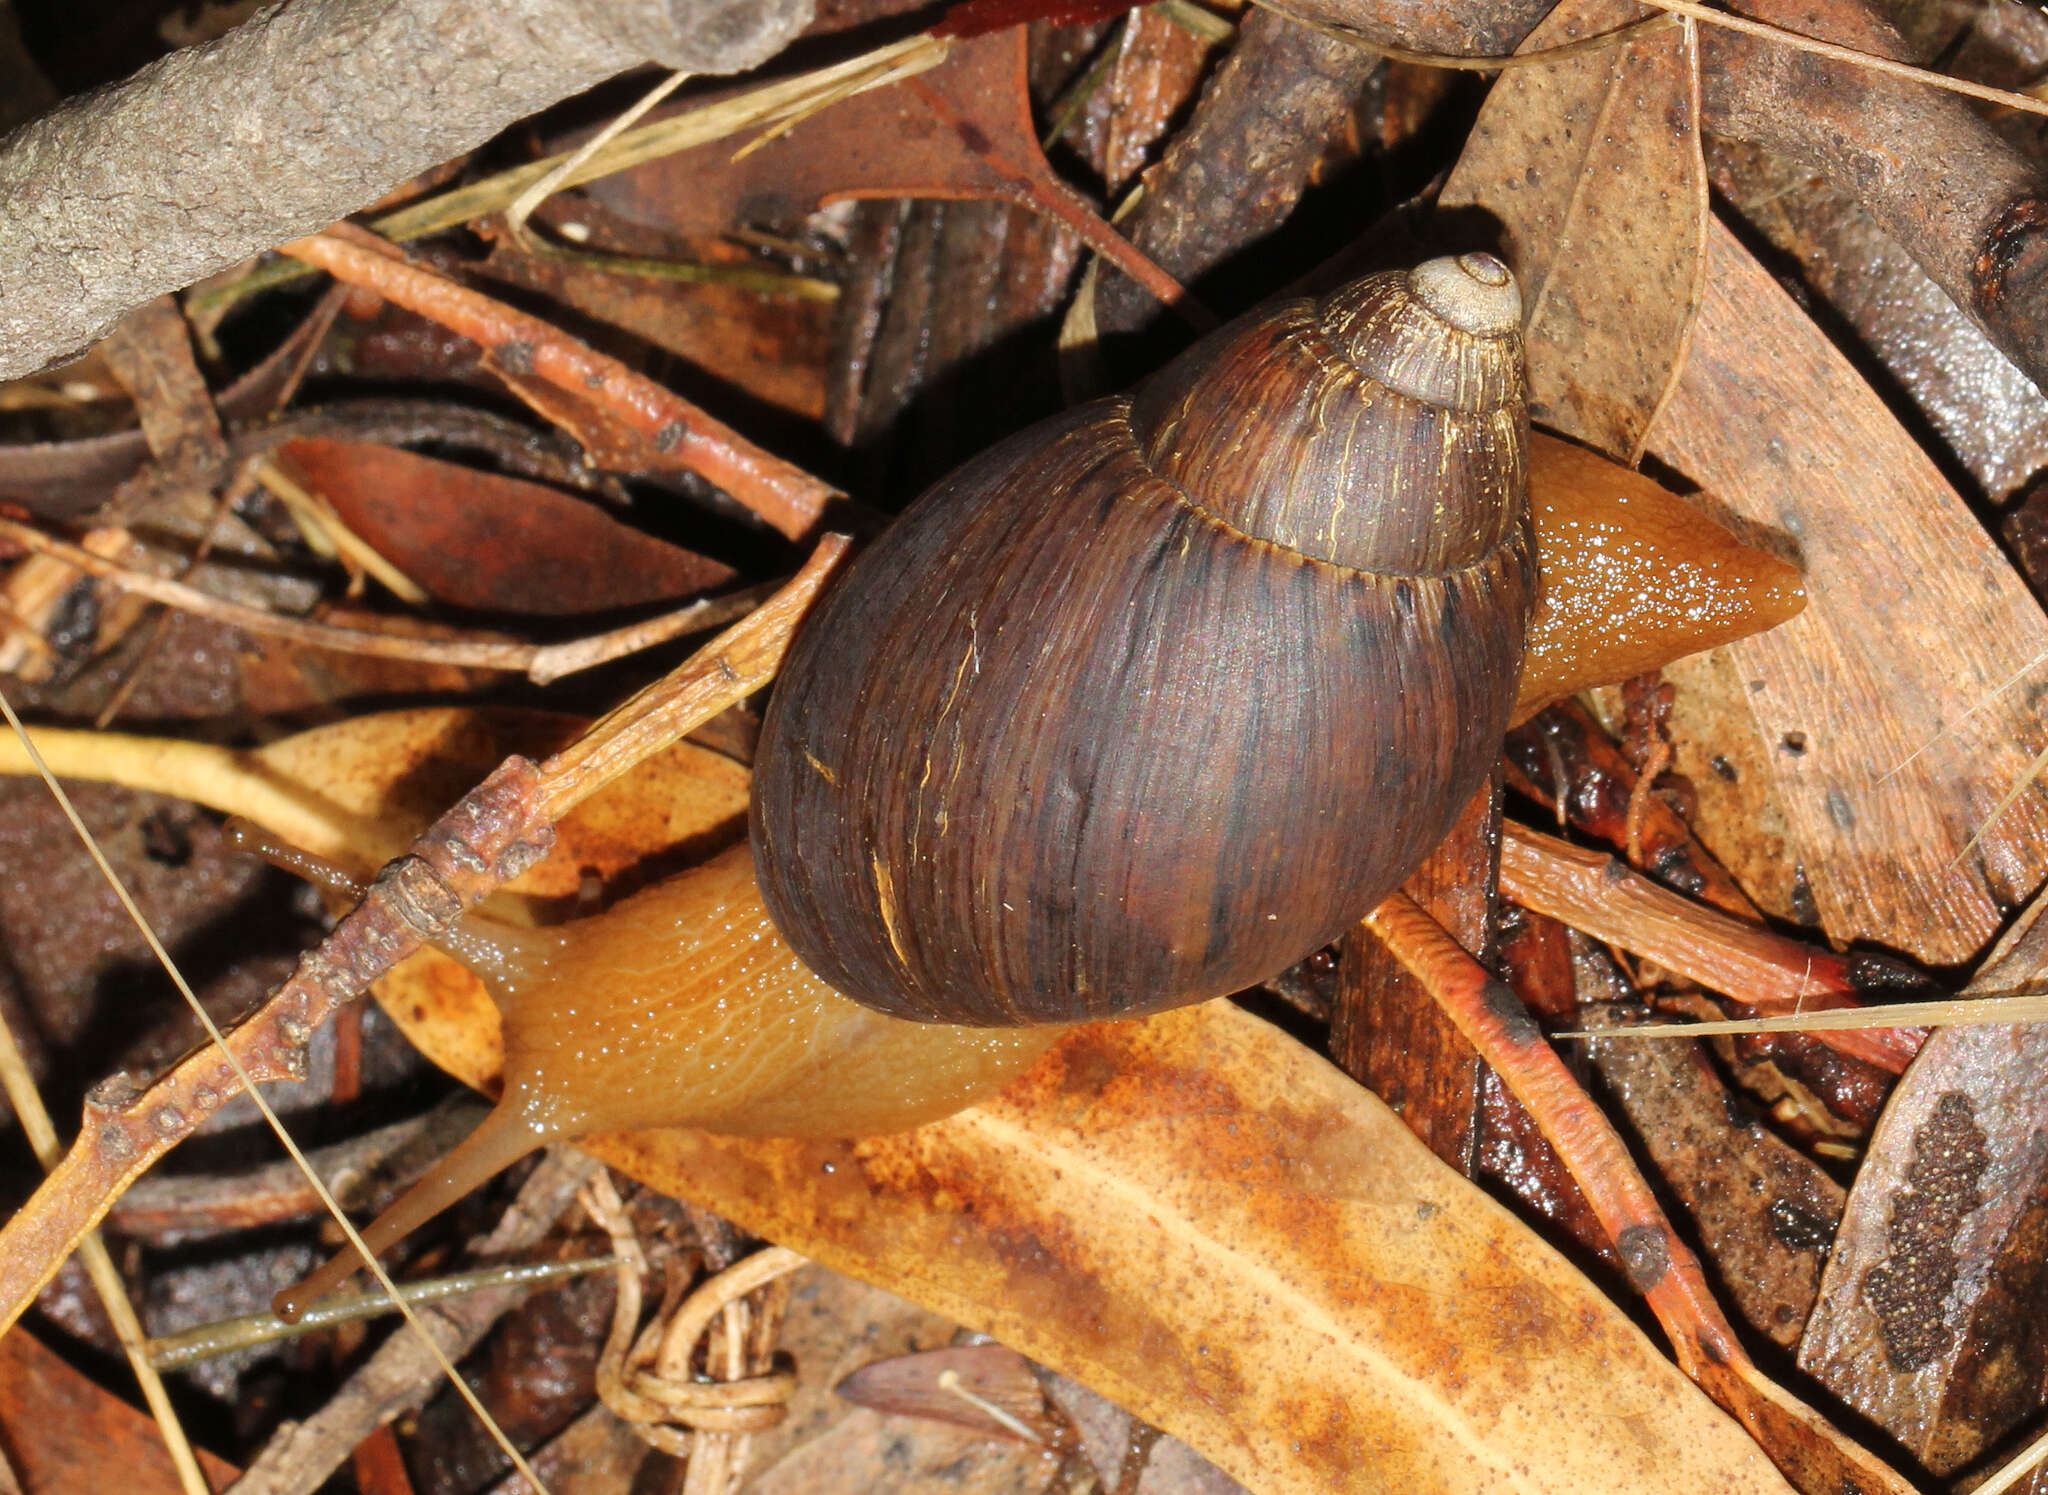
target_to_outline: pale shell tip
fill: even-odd
[[[1515,277],[1501,260],[1489,253],[1473,252],[1431,259],[1410,270],[1410,284],[1416,296],[1437,315],[1452,326],[1476,336],[1501,336],[1520,328],[1521,301]]]

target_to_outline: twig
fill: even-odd
[[[1902,1480],[1763,1375],[1749,1358],[1709,1290],[1698,1260],[1673,1230],[1618,1134],[1573,1078],[1510,987],[1486,971],[1405,895],[1396,892],[1367,917],[1366,925],[1424,983],[1456,1025],[1536,1121],[1612,1240],[1631,1285],[1643,1296],[1667,1334],[1681,1369],[1742,1423],[1799,1487],[1808,1490],[1849,1488],[1912,1495]]]
[[[21,522],[0,517],[0,536],[149,599],[256,634],[339,652],[461,667],[519,672],[542,684],[674,638],[716,627],[756,609],[768,587],[758,587],[693,603],[660,617],[561,644],[536,645],[491,638],[423,638],[309,621],[222,599],[181,582],[127,567],[55,538]]]
[[[655,382],[543,321],[393,255],[390,245],[346,224],[280,246],[282,251],[354,285],[360,285],[483,346],[516,392],[527,398],[526,377],[542,380],[580,405],[596,406],[607,420],[607,428],[631,434],[635,449],[604,460],[630,458],[641,471],[690,471],[705,477],[790,539],[807,536],[839,491],[745,438]],[[596,437],[579,431],[587,447],[605,444]],[[549,406],[542,414],[559,417],[560,406]]]
[[[802,570],[746,619],[683,667],[653,683],[596,722],[586,733],[542,765],[542,807],[550,820],[559,820],[571,807],[676,740],[689,729],[767,684],[773,677],[794,627],[851,546],[848,537],[830,534],[821,541]]]
[[[1660,798],[1638,793],[1641,776],[1604,730],[1581,705],[1569,700],[1547,707],[1507,734],[1504,757],[1509,787],[1558,814],[1560,825],[1569,825],[1616,848],[1626,848],[1633,837],[1639,849],[1630,853],[1631,864],[1654,874],[1657,879],[1735,917],[1762,923],[1761,913],[1716,858],[1697,840],[1686,820]]]
[[[211,1495],[210,1487],[149,1353],[147,1339],[124,1284],[98,1232],[93,1230],[78,1241],[78,1254],[104,1306],[155,1421],[186,1495]],[[55,1169],[63,1153],[37,1088],[4,1016],[0,1016],[0,1083],[45,1173]]]
[[[108,1225],[120,1235],[149,1244],[175,1244],[302,1219],[321,1213],[319,1201],[287,1159],[218,1174],[154,1174],[139,1181],[113,1206]],[[310,1152],[309,1160],[345,1209],[363,1208],[378,1189],[401,1182],[447,1153],[488,1111],[474,1097],[462,1092],[422,1114]]]
[[[1620,26],[1611,31],[1535,51],[1485,56],[1476,56],[1411,49],[1368,37],[1356,30],[1330,20],[1294,14],[1284,6],[1257,0],[1260,5],[1320,32],[1400,63],[1440,69],[1499,73],[1532,67],[1549,66],[1645,39],[1677,24],[1674,16],[1665,14]]]
[[[666,746],[773,677],[796,620],[846,547],[842,536],[831,538],[779,596],[685,662],[664,685],[624,709],[541,769],[524,758],[511,758],[416,840],[410,853],[385,867],[373,889],[263,1006],[216,1047],[197,1051],[144,1091],[123,1077],[103,1083],[88,1097],[84,1127],[69,1153],[22,1210],[0,1228],[0,1332],[12,1323],[83,1233],[97,1224],[120,1191],[236,1092],[244,1074],[257,1082],[302,1076],[306,1045],[320,1023],[482,898],[541,858],[552,843],[554,818],[595,788],[564,781],[585,775],[608,780]],[[592,741],[600,731],[618,731],[631,739],[625,747]]]
[[[1632,871],[1604,853],[1586,851],[1510,821],[1503,826],[1501,889],[1513,901],[1651,960],[1707,988],[1764,1011],[1809,1014],[1812,1010],[1861,1006],[1871,996],[1929,987],[1909,970],[1873,956],[1847,956],[1802,943],[1702,907]],[[1831,1041],[1840,1050],[1895,1074],[1902,1071],[1925,1038],[1924,1029],[1896,1026],[1842,1031]]]
[[[0,692],[0,714],[27,749],[49,791],[134,926],[205,1032],[210,1044],[174,1073],[173,1079],[203,1061],[209,1081],[191,1094],[201,1119],[217,1105],[219,1094],[246,1091],[268,1127],[307,1179],[350,1245],[367,1257],[360,1234],[339,1207],[265,1097],[257,1091],[251,1063],[227,1041],[92,836],[62,786],[39,759],[11,702]],[[359,948],[375,952],[400,942],[389,938],[403,928],[412,934],[414,946],[444,930],[460,912],[481,900],[477,874],[492,864],[477,857],[470,826],[461,816],[445,817],[420,838],[415,856],[388,867],[380,882],[391,893],[358,926]],[[91,1145],[111,1154],[115,1166],[132,1168],[119,1182],[129,1182],[139,1169],[133,1166],[142,1138],[167,1147],[199,1124],[149,1096],[118,1124],[95,1131],[91,1097],[81,1135],[30,1202],[41,1197]],[[524,1458],[428,1334],[411,1306],[402,1300],[387,1270],[372,1258],[367,1267],[434,1358],[437,1367],[516,1467],[532,1476]],[[288,1054],[294,1078],[303,1078],[305,1043],[311,1027],[302,1039],[282,1032],[283,1045],[267,1043],[257,1058],[273,1063]],[[82,1228],[74,1229],[66,1247],[73,1250],[118,1192],[118,1188],[98,1199]],[[504,864],[524,868],[529,840],[498,850]],[[328,945],[307,956],[279,995],[310,974]],[[515,783],[524,760],[513,759],[482,788],[497,782]],[[13,1304],[0,1331],[10,1326],[23,1305]],[[43,1266],[45,1281],[62,1257],[62,1251]],[[24,1209],[0,1233],[0,1240],[28,1212]],[[377,901],[367,899],[349,918],[360,916]],[[0,1250],[0,1274],[14,1266]],[[144,1110],[155,1137],[142,1131]],[[269,1014],[281,1005],[274,1000],[264,1011]]]
[[[141,683],[168,634],[173,612],[162,609],[155,618],[149,634],[134,661],[94,720],[94,729],[104,731],[111,726]],[[233,482],[224,485],[207,524],[182,568],[177,580],[188,584],[209,556],[221,526],[235,501],[238,484]]]
[[[1627,1038],[1660,1039],[1678,1037],[1731,1036],[1778,1032],[1827,1034],[1859,1031],[1884,1032],[1902,1024],[1922,1024],[1924,1028],[1908,1027],[1903,1031],[1924,1033],[1925,1028],[1987,1024],[2030,1024],[2048,1020],[2048,985],[2029,983],[2005,991],[1989,990],[1927,1002],[1903,1002],[1877,1007],[1835,1008],[1722,1021],[1649,1024],[1560,1032],[1559,1038]]]

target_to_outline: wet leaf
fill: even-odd
[[[281,455],[310,488],[329,500],[350,528],[439,601],[477,610],[546,616],[591,613],[681,599],[732,580],[731,568],[627,527],[590,504],[547,487],[386,446],[302,437],[282,447]]]
[[[1686,373],[1650,436],[1656,456],[1726,505],[1725,522],[1787,548],[1804,571],[1808,608],[1778,629],[1731,644],[1718,656],[1733,669],[1717,690],[1705,667],[1678,671],[1681,765],[1702,788],[1701,838],[1767,908],[1818,923],[1837,941],[1868,939],[1938,965],[1970,959],[1997,928],[2003,907],[2022,901],[2048,873],[2048,788],[2034,783],[1971,845],[2003,795],[2026,775],[2045,738],[2028,686],[2048,663],[2048,619],[1965,505],[1869,386],[1732,236],[1717,226],[1709,235],[1707,287]],[[1703,762],[1711,754],[1729,754],[1734,782]],[[1768,802],[1761,807],[1728,804],[1723,789]]]
[[[1523,284],[1532,419],[1633,463],[1641,454],[1647,429],[1678,375],[1698,298],[1708,197],[1699,141],[1697,55],[1689,22],[1636,39],[1544,65],[1510,70],[1495,84],[1440,200],[1440,211],[1477,207],[1501,220],[1507,254]],[[1530,35],[1519,51],[1537,51],[1616,31],[1653,14],[1628,0],[1566,0]]]
[[[2039,1331],[2048,1302],[2048,1137],[2040,1123],[2048,1104],[2048,1025],[1939,1028],[1890,1097],[1846,1207],[1821,1284],[1821,1297],[1799,1347],[1799,1364],[1857,1411],[1888,1431],[1936,1475],[1951,1475],[1976,1462],[2037,1411],[2048,1360],[2048,1342]],[[2037,901],[1989,960],[1972,987],[1988,992],[2039,979],[2048,971],[2048,904]]]
[[[180,1481],[150,1416],[101,1388],[18,1326],[0,1338],[0,1449],[25,1495],[101,1495],[114,1474],[124,1495],[180,1495]],[[215,1491],[225,1490],[241,1472],[203,1450],[196,1450],[203,1471]]]

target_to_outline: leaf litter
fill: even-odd
[[[1776,730],[1776,743],[1789,743],[1796,734],[1806,746],[1799,754],[1786,754],[1791,761],[1817,756],[1821,762],[1778,762],[1769,786],[1780,815],[1793,830],[1797,865],[1804,869],[1804,884],[1829,933],[1838,938],[1872,938],[1936,961],[1967,957],[1990,931],[1998,908],[2012,902],[2040,880],[2038,869],[2025,861],[2025,845],[2038,838],[2025,837],[2023,824],[2010,827],[1996,842],[1991,842],[1976,864],[1964,869],[1964,890],[1940,900],[1925,927],[1912,930],[1895,921],[1889,926],[1868,927],[1857,920],[1867,920],[1876,905],[1901,906],[1901,897],[1884,878],[1909,889],[1943,886],[1932,867],[1933,858],[1954,853],[1954,834],[1927,836],[1926,825],[1907,814],[1898,825],[1892,825],[1880,810],[1874,815],[1868,811],[1868,777],[1876,760],[1862,713],[1830,707],[1840,714],[1825,718],[1825,732],[1803,718],[1796,727],[1785,727],[1778,717],[1763,717],[1746,730],[1771,742]],[[1934,553],[1915,562],[1920,571],[1938,576],[1943,567],[1963,566],[1965,574],[1982,580],[1982,589],[1991,594],[1992,602],[1979,602],[1972,596],[1930,596],[1920,601],[1928,621],[1899,630],[1895,607],[1887,613],[1883,601],[1864,605],[1864,612],[1883,614],[1882,623],[1867,623],[1860,628],[1842,623],[1833,626],[1837,632],[1837,649],[1869,649],[1872,635],[1885,635],[1879,640],[1892,650],[1887,659],[1895,659],[1901,649],[1913,654],[1910,665],[1898,671],[1898,685],[1869,684],[1885,677],[1882,668],[1867,665],[1857,670],[1830,669],[1824,686],[1835,688],[1848,677],[1877,704],[1871,712],[1880,730],[1892,727],[1887,713],[1901,714],[1901,695],[1910,699],[1922,690],[1944,690],[1946,703],[1933,716],[1934,727],[1943,727],[1968,697],[1972,680],[1983,681],[2000,669],[1996,654],[1988,663],[1982,657],[1986,647],[1975,642],[1978,637],[1990,637],[2008,625],[2022,629],[2038,629],[2038,614],[2017,600],[2009,583],[2009,571],[2001,571],[2001,562],[1990,550],[1971,539],[1977,532],[1953,517],[1961,511],[1951,491],[1934,478],[1902,434],[1892,434],[1895,429],[1881,410],[1874,409],[1867,385],[1845,365],[1833,366],[1823,352],[1811,352],[1796,375],[1790,375],[1765,396],[1750,388],[1743,392],[1745,410],[1757,410],[1757,406],[1769,402],[1777,415],[1779,405],[1809,412],[1811,420],[1827,420],[1839,402],[1853,408],[1862,402],[1856,460],[1872,464],[1872,441],[1878,452],[1876,467],[1890,477],[1890,483],[1865,483],[1861,507],[1851,511],[1867,518],[1872,510],[1872,493],[1891,506],[1877,511],[1890,517],[1870,521],[1877,535],[1888,535],[1893,550],[1900,545],[1931,545]],[[1699,432],[1720,430],[1704,412],[1712,410],[1725,421],[1718,407],[1705,402],[1709,395],[1694,390],[1690,406],[1685,382],[1676,386],[1679,391],[1661,415],[1657,413],[1661,399],[1654,381],[1658,365],[1652,365],[1650,395],[1631,395],[1615,407],[1637,413],[1621,423],[1608,426],[1606,440],[1622,451],[1630,451],[1630,428],[1656,418],[1651,444],[1667,468],[1680,478],[1703,482],[1720,504],[1729,504],[1733,513],[1766,530],[1790,531],[1802,543],[1808,539],[1808,525],[1818,522],[1825,505],[1815,499],[1815,508],[1800,510],[1794,519],[1782,505],[1782,480],[1775,489],[1764,478],[1744,468],[1739,452],[1735,461],[1722,461],[1722,452]],[[745,1159],[745,1148],[735,1152],[730,1146],[695,1140],[684,1147],[684,1154],[703,1166],[713,1180],[724,1180],[735,1192],[729,1211],[743,1221],[774,1219],[776,1230],[785,1235],[801,1229],[799,1221],[782,1222],[782,1216],[794,1208],[793,1200],[816,1197],[815,1179],[800,1188],[796,1181],[804,1175],[788,1157],[773,1157],[759,1163]],[[1715,238],[1711,228],[1704,247],[1708,269],[1708,292],[1702,303],[1708,312],[1694,345],[1694,357],[1688,366],[1688,380],[1700,367],[1700,339],[1708,326],[1721,326],[1712,322],[1714,286],[1729,304],[1729,322],[1721,333],[1732,341],[1725,345],[1746,352],[1755,344],[1755,316],[1759,310],[1779,319],[1769,326],[1782,330],[1806,329],[1802,334],[1810,347],[1818,338],[1803,321],[1794,322],[1797,314],[1781,306],[1767,286],[1757,280],[1757,273],[1736,256],[1740,253]],[[1926,771],[1923,792],[1936,798],[1957,797],[1963,802],[1981,806],[1989,792],[1979,784],[1996,783],[2002,766],[2016,753],[2022,761],[2026,753],[2010,745],[2025,738],[2025,731],[2039,728],[2023,719],[2024,712],[2014,709],[1980,725],[1980,734],[1966,743],[1957,743]],[[1052,1319],[1036,1324],[1037,1338],[1016,1307],[1004,1307],[1004,1293],[1015,1289],[1007,1280],[973,1281],[973,1263],[965,1268],[970,1286],[929,1286],[928,1292],[939,1294],[963,1309],[956,1317],[969,1321],[991,1312],[1012,1338],[1028,1347],[1049,1342],[1057,1336],[1046,1326]],[[933,1169],[935,1156],[946,1160],[946,1167],[965,1167],[968,1173],[977,1173],[992,1163],[976,1151],[994,1137],[1009,1137],[999,1125],[984,1129],[973,1146],[944,1142],[944,1131],[952,1122],[941,1125],[939,1139],[924,1139],[919,1145],[933,1150],[913,1154],[917,1169]],[[1189,1415],[1183,1407],[1170,1407],[1159,1401],[1159,1394],[1146,1388],[1140,1366],[1109,1364],[1091,1367],[1143,1411],[1158,1411],[1162,1422]],[[1820,607],[1839,595],[1848,582],[1837,582],[1830,571],[1814,571],[1816,559],[1836,559],[1832,531],[1826,546],[1815,538],[1810,554],[1803,546],[1797,551],[1808,567],[1808,584]],[[890,1217],[879,1203],[873,1220],[861,1209],[851,1228],[857,1233],[852,1245],[823,1242],[823,1252],[846,1251],[852,1260],[863,1252],[880,1249],[868,1238]],[[1235,1424],[1235,1417],[1224,1417],[1223,1422],[1199,1439],[1218,1448],[1259,1436],[1270,1436],[1270,1429]],[[1751,879],[1744,878],[1745,862],[1737,829],[1723,829],[1722,834],[1738,838],[1733,842],[1714,842],[1714,824],[1710,818],[1704,825],[1704,838],[1737,872],[1737,880],[1751,888]],[[891,1170],[900,1167],[888,1147],[874,1145],[857,1160],[861,1172],[888,1185],[896,1181]],[[1852,851],[1864,858],[1857,866],[1876,866],[1876,872],[1857,872],[1865,883],[1848,883],[1856,891],[1843,891],[1825,879],[1842,874],[1830,857]],[[1232,1042],[1250,1042],[1234,1028],[1213,1031],[1196,1029],[1192,1046],[1204,1063],[1228,1048],[1218,1032],[1229,1032]],[[785,1188],[789,1195],[755,1199],[745,1186],[745,1170],[749,1167],[764,1167],[778,1188]],[[1256,1171],[1291,1156],[1281,1142],[1259,1133],[1268,1153],[1246,1158],[1244,1165]],[[1138,1040],[1134,1050],[1127,1033],[1123,1044],[1113,1044],[1118,1062],[1133,1065],[1143,1074],[1145,1040]],[[1527,1267],[1543,1258],[1529,1251],[1543,1251],[1530,1239],[1527,1244],[1501,1248],[1510,1260]],[[1800,663],[1797,658],[1773,664],[1777,674],[1763,674],[1763,680],[1797,680]],[[1673,347],[1667,335],[1663,363],[1668,378],[1676,373],[1683,341]],[[1756,361],[1730,352],[1723,357],[1727,367],[1744,370],[1753,384]],[[1261,1039],[1251,1044],[1265,1063],[1272,1063],[1275,1054],[1293,1064],[1288,1048],[1268,1053],[1262,1044],[1291,1041]],[[1043,1357],[1056,1362],[1063,1356],[1102,1356],[1102,1350],[1078,1350],[1071,1345],[1063,1345]],[[1959,689],[1952,681],[1952,660],[1963,656],[1973,674],[1965,677]],[[1680,293],[1675,302],[1651,294],[1651,309],[1669,309],[1669,305],[1690,306],[1690,293]],[[1712,744],[1712,734],[1681,724],[1680,739]],[[879,1272],[904,1272],[897,1282],[923,1282],[909,1267],[892,1264],[886,1268],[873,1268]],[[626,1143],[625,1152],[651,1168],[647,1146]],[[1120,1162],[1097,1165],[1106,1180],[1121,1180]],[[1843,566],[1843,573],[1858,582],[1870,579],[1870,566],[1859,568]],[[1560,1272],[1562,1281],[1583,1282],[1571,1269],[1560,1264],[1554,1268],[1542,1268],[1542,1272]],[[1952,636],[1959,618],[1985,618],[1981,623],[1968,623],[1959,644]],[[1580,305],[1577,298],[1551,294],[1543,305]],[[1340,1204],[1349,1200],[1354,1190],[1339,1180],[1334,1189]],[[1362,1104],[1362,1100],[1347,1100],[1339,1108],[1346,1116],[1346,1126],[1365,1124],[1350,1120],[1353,1104]],[[1715,398],[1733,402],[1738,396],[1728,384],[1711,394]],[[1041,1309],[1042,1290],[1026,1290],[1031,1309]],[[1819,804],[1829,823],[1815,813],[1815,771],[1820,773]],[[1080,1158],[1071,1141],[1061,1141],[1062,1157]],[[1673,1454],[1673,1475],[1686,1467],[1687,1454]],[[1655,436],[1655,426],[1666,427],[1670,443],[1660,447]],[[1078,1208],[1074,1219],[1093,1219],[1103,1211]],[[1082,1052],[1078,1064],[1089,1073],[1096,1073],[1095,1063]],[[1256,1478],[1266,1474],[1266,1465],[1242,1464]],[[907,1221],[902,1230],[913,1238],[924,1226]],[[692,1177],[692,1189],[709,1188],[701,1172]],[[1583,395],[1574,395],[1579,408],[1593,408],[1593,402]],[[1553,269],[1547,280],[1563,286],[1562,270]],[[1735,645],[1735,668],[1743,670],[1741,645]],[[1558,1456],[1563,1460],[1591,1454],[1566,1450]],[[1580,207],[1567,208],[1567,221],[1578,221]],[[1100,1241],[1084,1244],[1088,1251],[1107,1251]],[[1504,1412],[1497,1408],[1489,1413],[1499,1428]],[[1698,261],[1698,256],[1678,255],[1679,265]],[[1185,1014],[1175,1022],[1196,1024],[1195,1014]],[[1169,1179],[1163,1186],[1169,1195],[1180,1192]],[[1197,1181],[1190,1185],[1192,1201],[1201,1192]],[[366,804],[361,815],[377,815],[377,808]],[[1910,1169],[1916,1164],[1909,1158],[1893,1160]],[[1928,513],[1940,517],[1936,525],[1924,524]],[[1773,879],[1759,876],[1754,885],[1769,885]],[[1594,1293],[1592,1298],[1578,1298],[1583,1302],[1605,1302]],[[1736,334],[1728,328],[1749,327],[1747,334]],[[1328,1463],[1324,1471],[1331,1476],[1338,1466]],[[1893,494],[1904,494],[1914,502],[1901,502]],[[1571,232],[1560,238],[1571,249]],[[1648,274],[1638,266],[1632,266],[1632,274]],[[1879,740],[1886,745],[1896,745],[1896,738]],[[1358,1098],[1361,1092],[1342,1092],[1349,1098]],[[1850,806],[1847,815],[1841,814],[1841,802]],[[481,1079],[483,1068],[468,1071]],[[1288,1068],[1288,1073],[1303,1075],[1308,1072]],[[1927,539],[1921,530],[1933,531],[1933,539]],[[1863,891],[1875,882],[1879,891]],[[1311,1158],[1313,1172],[1322,1165]],[[965,1151],[948,1151],[948,1147],[965,1147]],[[1855,779],[1854,772],[1863,772],[1864,780]],[[1458,1200],[1477,1197],[1458,1193]],[[1926,907],[1925,896],[1919,904],[1908,907]],[[1750,318],[1746,325],[1736,311]],[[1572,401],[1558,401],[1561,410]],[[1612,263],[1601,266],[1612,274]],[[1878,825],[1868,825],[1868,819],[1878,819]],[[1227,1209],[1224,1219],[1236,1219]],[[1316,1079],[1310,1089],[1326,1082]],[[1980,627],[1980,636],[1967,633]],[[1194,1073],[1207,1073],[1199,1064]],[[1720,280],[1713,279],[1716,263]],[[1784,684],[1781,690],[1792,690],[1792,684]],[[1188,1208],[1188,1200],[1181,1200],[1181,1208]],[[1104,1271],[1117,1265],[1105,1262]],[[1218,1153],[1237,1158],[1240,1153]],[[2001,737],[2006,726],[2014,730]],[[1225,1024],[1238,1021],[1221,1017]],[[1986,618],[1987,612],[1995,612],[1995,618]],[[1907,794],[1907,786],[1901,786],[1901,795]],[[1416,1158],[1425,1161],[1425,1156],[1415,1152]],[[1159,1063],[1179,1063],[1163,1058]],[[1813,387],[1799,387],[1803,380]],[[1755,467],[1755,455],[1751,455],[1751,467]],[[1701,752],[1695,746],[1685,752]],[[1331,1092],[1331,1104],[1335,1104],[1335,1092]],[[925,1269],[938,1271],[939,1264]],[[1467,1324],[1459,1333],[1471,1331]],[[1893,593],[1886,600],[1899,600]],[[1557,1283],[1553,1290],[1566,1290]],[[1891,637],[1898,632],[1908,637]],[[1114,1080],[1107,1087],[1114,1092]],[[1596,1311],[1587,1306],[1583,1313]],[[1446,1343],[1457,1341],[1455,1334]],[[1535,75],[1524,71],[1524,78]],[[1913,520],[1905,518],[1911,512]]]

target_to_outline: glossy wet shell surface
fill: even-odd
[[[864,1003],[919,1020],[1003,1024],[1123,1015],[1199,1000],[1253,985],[1349,927],[1433,845],[1484,772],[1508,713],[1534,577],[1521,478],[1525,429],[1516,380],[1491,407],[1469,413],[1503,431],[1505,457],[1464,469],[1465,453],[1421,445],[1437,484],[1374,472],[1337,405],[1291,424],[1332,433],[1350,468],[1306,448],[1286,465],[1338,475],[1306,486],[1325,504],[1372,491],[1409,494],[1403,505],[1472,500],[1455,540],[1435,551],[1404,506],[1387,571],[1356,570],[1244,532],[1224,512],[1258,523],[1276,504],[1239,502],[1228,441],[1213,439],[1189,460],[1181,417],[1133,422],[1126,398],[1085,405],[995,448],[945,480],[866,553],[798,635],[763,727],[751,821],[764,902],[793,947],[825,980]],[[1178,412],[1188,363],[1227,368],[1299,313],[1297,302],[1223,329],[1164,372],[1152,408]],[[1419,403],[1374,381],[1338,376],[1381,412]],[[1328,531],[1327,517],[1284,513],[1284,536]],[[1427,428],[1462,430],[1435,406],[1423,408]],[[1447,553],[1462,563],[1424,574]]]

